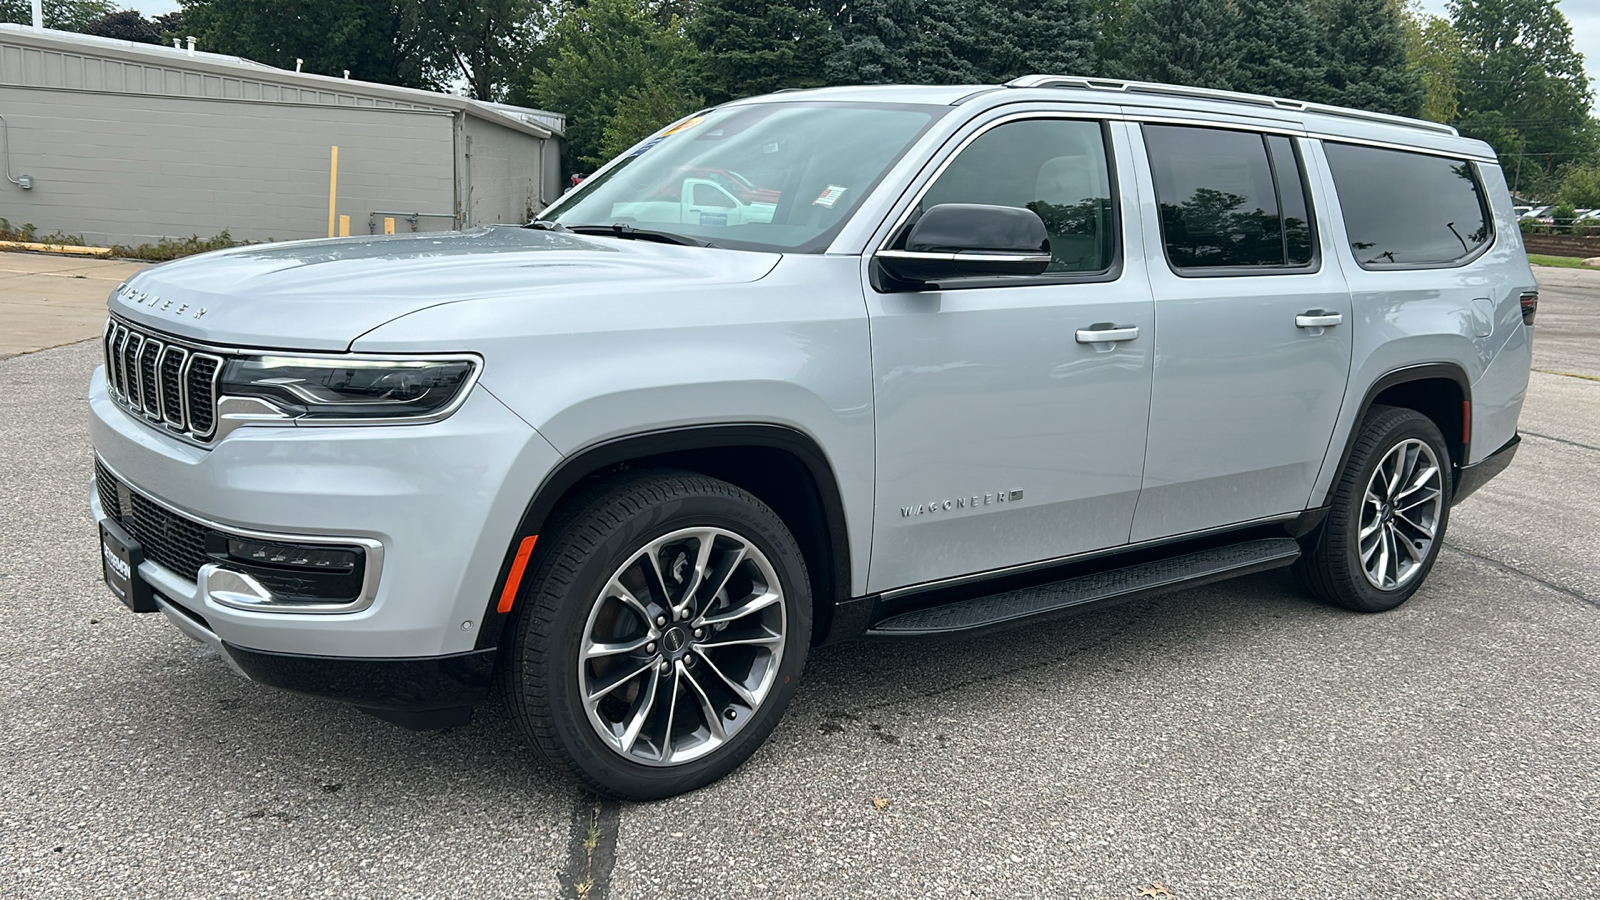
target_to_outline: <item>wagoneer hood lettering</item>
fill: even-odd
[[[435,305],[487,298],[549,298],[567,286],[582,284],[590,292],[598,285],[624,292],[670,284],[730,284],[757,280],[772,270],[780,254],[684,247],[500,226],[461,233],[424,234],[394,238],[317,240],[242,248],[164,264],[137,275],[110,297],[111,312],[159,331],[219,345],[292,347],[306,350],[343,351],[361,334],[396,318]]]

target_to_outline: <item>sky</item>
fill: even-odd
[[[1588,73],[1600,88],[1600,3],[1595,0],[1563,0],[1558,4],[1572,27],[1575,46],[1584,56]],[[176,0],[134,0],[129,4],[147,16],[162,14],[176,10],[178,6]],[[1447,16],[1446,0],[1420,0],[1423,8],[1436,15]]]

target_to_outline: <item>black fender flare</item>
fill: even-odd
[[[1324,507],[1330,504],[1340,476],[1348,462],[1359,434],[1361,425],[1379,395],[1393,387],[1412,382],[1439,379],[1451,380],[1460,388],[1464,402],[1471,404],[1471,383],[1464,369],[1454,363],[1428,363],[1408,366],[1389,371],[1374,381],[1366,391],[1350,428],[1332,480],[1322,503]],[[1456,466],[1458,478],[1460,466],[1469,458],[1470,443],[1464,438],[1461,442],[1461,462]]]
[[[766,448],[781,450],[798,459],[813,479],[826,530],[825,543],[832,572],[832,603],[850,599],[852,567],[845,514],[837,479],[819,444],[807,434],[786,426],[761,423],[737,423],[687,426],[646,432],[601,441],[566,456],[548,473],[530,500],[509,544],[486,606],[475,649],[498,647],[512,612],[500,613],[497,608],[522,540],[537,535],[561,499],[578,483],[593,474],[629,461],[688,451],[717,449]],[[832,618],[815,609],[818,626]]]

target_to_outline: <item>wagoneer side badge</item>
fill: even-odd
[[[1021,489],[966,496],[901,507],[902,518],[947,511],[954,511],[1022,500],[1025,492]]]

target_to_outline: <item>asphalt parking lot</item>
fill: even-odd
[[[93,340],[0,361],[0,897],[868,897],[1273,898],[1593,897],[1600,865],[1600,371],[1600,272],[1541,269],[1542,301],[1522,449],[1513,467],[1454,512],[1448,546],[1424,590],[1396,613],[1364,617],[1309,603],[1282,571],[974,639],[844,645],[815,652],[795,704],[768,744],[733,777],[691,795],[650,805],[597,803],[541,770],[498,707],[451,732],[409,733],[343,707],[255,687],[158,617],[128,614],[102,585],[86,500],[92,472],[83,392],[97,355]]]

